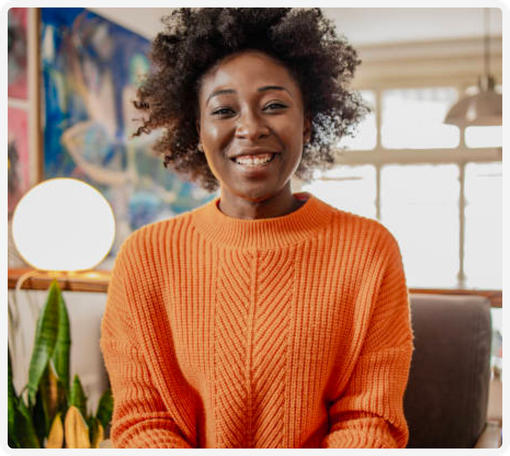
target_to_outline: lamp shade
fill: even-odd
[[[112,247],[115,234],[115,223],[112,208],[100,192],[88,184],[75,179],[65,178],[57,178],[45,181],[32,188],[19,202],[13,214],[12,233],[14,242],[21,256],[32,266],[38,269],[53,271],[74,271],[91,269],[104,259]]]
[[[494,81],[492,77],[487,78],[481,78],[479,85],[479,93],[469,96],[463,98],[450,109],[445,119],[444,123],[459,126],[457,127],[480,126],[502,126],[502,95],[494,91]]]

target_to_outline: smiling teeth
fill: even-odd
[[[259,154],[261,155],[251,156],[244,156],[238,157],[236,158],[236,162],[243,165],[254,166],[264,164],[272,160],[273,154]]]

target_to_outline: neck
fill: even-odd
[[[251,200],[244,197],[235,195],[224,188],[221,189],[221,195],[219,205],[221,212],[230,217],[249,220],[273,218],[283,216],[293,212],[304,204],[293,197],[290,185],[287,185],[282,191],[275,195],[270,197],[258,200]]]

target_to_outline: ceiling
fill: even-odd
[[[326,15],[334,20],[339,31],[344,34],[353,45],[367,45],[387,43],[477,37],[484,36],[484,15],[483,8],[452,7],[444,8],[387,8],[322,8]],[[88,8],[96,13],[148,38],[152,39],[163,27],[159,19],[172,10],[168,8]],[[500,9],[492,7],[490,11],[490,35],[502,35],[502,13]]]

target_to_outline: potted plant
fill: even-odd
[[[87,399],[79,378],[76,374],[71,385],[69,375],[71,338],[68,312],[58,283],[55,279],[50,285],[47,299],[38,317],[33,350],[29,368],[28,383],[18,395],[12,380],[10,349],[8,353],[8,445],[13,448],[98,448],[100,443],[104,438],[112,416],[113,400],[110,388],[101,397],[96,414],[89,414],[87,410]]]

